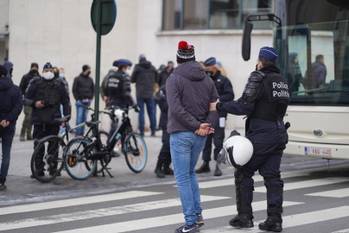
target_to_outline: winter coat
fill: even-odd
[[[213,81],[207,75],[199,63],[193,61],[180,64],[169,77],[166,84],[167,96],[167,100],[169,108],[168,117],[168,132],[172,133],[184,131],[190,131],[194,132],[199,128],[201,123],[210,123],[214,126],[216,119],[211,119],[210,116],[214,116],[214,114],[210,114],[209,109],[210,103],[216,102],[218,98],[218,94]]]
[[[72,91],[73,91],[73,95],[76,101],[86,99],[93,99],[94,95],[94,83],[92,78],[88,76],[83,76],[85,75],[81,74],[79,76],[74,79]]]
[[[154,93],[154,85],[156,84],[158,73],[154,66],[152,66],[151,62],[144,60],[135,66],[134,70],[131,76],[131,82],[136,84],[136,94],[137,98],[141,98],[146,99],[152,98]]]
[[[14,85],[10,78],[2,76],[1,78],[0,76],[0,98],[1,102],[0,107],[0,121],[5,120],[9,121],[10,122],[10,126],[14,127],[17,119],[22,110],[23,102],[22,94],[18,86]]]

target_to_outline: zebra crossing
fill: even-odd
[[[166,184],[115,193],[84,197],[4,207],[0,208],[0,233],[49,233],[53,232],[62,233],[85,233],[152,232],[166,233],[173,232],[176,226],[183,223],[183,217],[174,184]],[[284,232],[349,233],[349,177],[308,177],[297,174],[285,175]],[[205,233],[228,232],[260,232],[257,227],[247,230],[240,230],[229,227],[227,223],[232,216],[236,214],[236,209],[234,197],[233,178],[225,178],[200,182],[202,204],[204,209],[203,213],[206,223],[201,232]],[[262,177],[256,176],[255,181],[255,191],[253,207],[255,215],[255,225],[264,220],[266,207],[265,190]]]

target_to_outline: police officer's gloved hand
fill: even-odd
[[[138,105],[134,105],[133,108],[135,111],[135,112],[139,113],[140,111],[140,109]]]
[[[218,112],[222,112],[223,110],[222,109],[223,103],[219,102],[216,104],[216,108]]]

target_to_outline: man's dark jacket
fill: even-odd
[[[74,79],[73,87],[72,89],[75,100],[92,99],[93,99],[94,95],[94,83],[92,78],[91,77],[80,74],[79,76]]]
[[[23,100],[21,92],[18,86],[14,85],[10,78],[2,76],[1,78],[0,76],[0,98],[1,102],[0,107],[0,121],[5,120],[10,122],[10,126],[8,127],[14,127],[16,123],[16,121],[18,117],[21,112],[23,104]]]
[[[157,80],[158,73],[154,66],[152,66],[151,62],[144,60],[143,60],[138,64],[136,65],[133,72],[131,76],[131,81],[132,83],[136,83],[136,94],[137,98],[141,98],[146,99],[152,98],[154,93],[154,86]]]
[[[190,131],[194,132],[199,128],[201,123],[208,123],[215,124],[215,119],[216,114],[210,114],[209,109],[210,103],[216,102],[218,98],[217,90],[212,80],[207,75],[199,63],[191,61],[179,65],[169,77],[166,84],[167,100],[169,106],[168,119],[168,133],[172,133],[186,131]]]

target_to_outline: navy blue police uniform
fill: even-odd
[[[203,161],[208,164],[211,160],[212,144],[212,140],[215,146],[214,151],[214,160],[217,160],[217,157],[223,146],[223,142],[225,137],[225,125],[220,124],[220,120],[214,127],[215,129],[215,133],[208,136],[203,153]],[[227,77],[223,76],[219,70],[214,74],[210,74],[210,76],[214,82],[216,88],[219,96],[219,101],[223,103],[228,102],[234,100],[234,94],[232,85],[230,81]],[[215,57],[209,57],[204,63],[205,67],[206,66],[216,65],[217,62]],[[220,112],[218,117],[225,119],[227,116],[227,112]]]
[[[282,155],[288,140],[287,132],[283,121],[290,97],[287,82],[281,75],[279,69],[274,65],[269,65],[257,71],[252,72],[241,98],[236,101],[225,103],[219,103],[217,106],[218,111],[222,111],[237,115],[246,115],[247,117],[245,129],[246,137],[253,143],[254,151],[252,158],[246,165],[237,168],[235,173],[236,197],[238,216],[231,220],[231,226],[253,227],[253,216],[251,204],[253,198],[254,182],[252,177],[257,170],[263,176],[265,185],[267,190],[267,207],[268,219],[281,224],[282,220],[281,216],[282,212],[283,194],[283,182],[280,176],[280,165]],[[266,229],[279,231],[282,227],[277,227],[277,229]],[[271,52],[276,53],[271,47]]]

